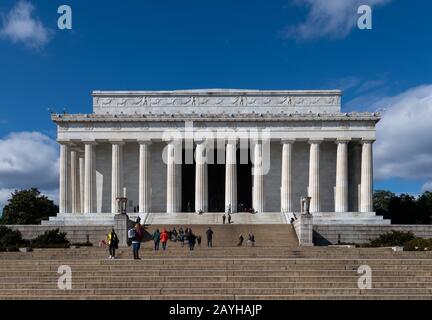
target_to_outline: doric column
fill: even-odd
[[[320,145],[321,141],[311,140],[310,142],[309,140],[310,148],[309,173],[309,179],[308,196],[311,197],[310,208],[310,213],[320,212],[320,196],[319,183],[320,185],[319,177],[320,165],[319,167],[320,160],[319,162],[320,156]]]
[[[361,180],[360,203],[360,212],[373,212],[373,170],[372,149],[372,145],[373,141],[369,140],[362,140],[362,149],[361,172]]]
[[[151,141],[139,141],[139,212],[144,213],[149,213],[150,211],[150,151],[150,147]]]
[[[254,143],[254,151],[253,174],[253,183],[252,204],[255,211],[260,212],[264,212],[264,204],[263,181],[263,167],[262,160],[263,162],[262,151],[262,144],[258,141]]]
[[[177,192],[176,199],[176,212],[181,212],[182,210],[182,148],[183,146],[181,141],[176,141],[174,146],[175,150],[175,158],[176,163],[175,167],[176,173],[176,188]]]
[[[201,211],[206,212],[208,211],[208,188],[207,184],[208,174],[207,160],[206,141],[201,141],[196,144],[195,155],[196,168],[195,181],[195,211],[197,212]]]
[[[85,159],[81,154],[79,157],[79,176],[80,188],[79,186],[80,192],[80,213],[84,213],[84,191],[85,171]]]
[[[348,142],[350,141],[344,140],[336,140],[337,148],[336,176],[335,197],[335,212],[348,212]]]
[[[177,208],[177,181],[175,157],[175,141],[169,141],[167,145],[167,213],[175,213]]]
[[[95,213],[95,204],[96,199],[95,189],[96,185],[95,162],[95,142],[85,142],[85,168],[84,173],[85,177],[84,180],[84,213]]]
[[[70,161],[71,168],[70,173],[71,177],[70,182],[71,180],[71,212],[74,213],[78,213],[80,210],[80,192],[79,169],[79,163],[78,152],[75,150],[71,150],[71,163]]]
[[[281,212],[293,212],[292,205],[292,149],[294,141],[282,140],[281,143],[283,144],[282,151],[282,171],[281,176],[282,174],[281,181]]]
[[[111,213],[118,213],[117,197],[118,198],[123,196],[123,148],[124,142],[120,141],[111,141],[112,145],[112,172],[111,195]]]
[[[236,152],[236,140],[229,140],[226,145],[226,166],[225,189],[225,210],[228,211],[228,208],[231,207],[231,212],[237,212],[237,175]]]
[[[66,143],[60,143],[60,169],[59,202],[59,213],[70,213],[70,202],[71,204],[70,197],[70,146]]]

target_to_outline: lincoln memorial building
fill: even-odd
[[[378,113],[341,112],[341,90],[294,91],[209,89],[204,90],[154,91],[96,91],[92,92],[93,114],[52,114],[52,120],[57,126],[60,149],[60,213],[49,221],[108,220],[120,211],[118,198],[127,198],[126,208],[129,215],[160,217],[202,213],[202,217],[230,212],[235,213],[255,211],[257,217],[273,217],[300,213],[302,197],[310,197],[310,210],[315,222],[331,221],[380,223],[384,221],[373,212],[372,195],[373,170],[372,151],[375,138],[375,125],[381,119]]]

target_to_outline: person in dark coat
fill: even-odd
[[[223,224],[225,224],[226,217],[225,213],[222,217]]]
[[[194,248],[196,240],[196,237],[191,231],[188,236],[188,240],[189,246],[190,251],[194,250]]]
[[[154,250],[157,251],[159,250],[160,236],[160,234],[159,229],[155,229],[157,230],[153,233],[152,238],[154,241]]]
[[[228,213],[228,224],[231,224],[231,215],[232,214]]]
[[[243,235],[241,234],[239,237],[239,241],[237,245],[238,246],[242,246],[244,239]]]
[[[207,245],[208,247],[212,247],[212,245],[213,233],[214,233],[212,229],[211,228],[210,226],[206,232],[207,240]]]

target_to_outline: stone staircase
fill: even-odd
[[[193,299],[210,299],[214,300],[233,299],[243,300],[248,299],[432,299],[432,252],[395,252],[387,248],[365,249],[341,247],[296,247],[296,238],[290,225],[259,226],[255,225],[213,225],[214,235],[214,248],[206,248],[204,235],[203,243],[192,252],[177,242],[169,242],[167,251],[152,252],[152,241],[144,241],[140,255],[143,260],[132,260],[130,248],[120,248],[117,260],[107,260],[108,252],[103,248],[51,249],[38,249],[28,253],[0,253],[0,299]],[[72,271],[72,290],[59,290],[57,286],[59,276],[57,272],[60,265],[69,265]],[[372,270],[372,289],[358,289],[359,275],[357,271],[360,265],[369,265]],[[238,233],[254,232],[257,242],[255,247],[236,247]],[[195,234],[203,233],[208,226],[195,224],[192,228]],[[162,226],[147,226],[146,235],[150,234],[153,230]]]

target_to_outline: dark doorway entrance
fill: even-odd
[[[240,164],[240,150],[237,150],[237,195],[238,205],[237,203],[238,212],[242,212],[247,211],[252,207],[252,165],[249,155],[247,164]]]
[[[209,212],[224,212],[225,203],[225,164],[217,164],[217,150],[214,150],[214,159],[213,164],[208,164],[208,198]]]
[[[195,159],[192,164],[185,164],[185,149],[183,149],[182,154],[182,163],[181,167],[182,173],[182,212],[195,212],[195,178],[194,180],[195,174]]]

